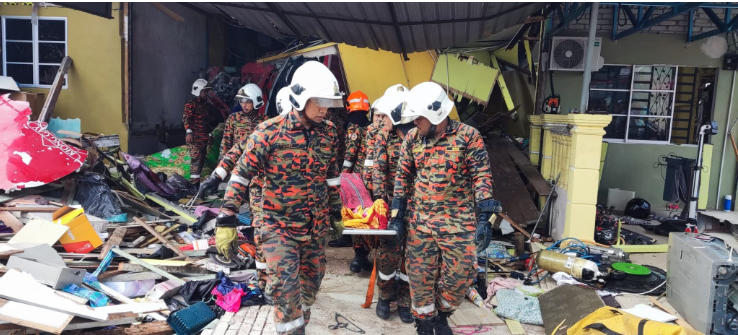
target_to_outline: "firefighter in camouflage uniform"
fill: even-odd
[[[310,61],[299,67],[295,72],[289,87],[290,100],[293,110],[286,115],[275,117],[259,125],[247,141],[245,150],[232,174],[221,211],[217,219],[216,244],[220,230],[229,231],[237,222],[235,214],[240,205],[239,200],[253,178],[258,175],[264,176],[261,220],[259,238],[266,260],[271,290],[275,304],[274,325],[278,334],[305,334],[305,328],[310,318],[310,308],[314,302],[325,272],[325,246],[331,225],[338,234],[342,233],[339,165],[337,161],[337,133],[334,125],[325,119],[328,108],[344,107],[337,82],[331,71],[319,62]]]
[[[490,218],[501,209],[500,203],[492,199],[492,182],[488,156],[480,133],[472,127],[447,118],[454,105],[447,94],[438,84],[427,82],[418,85],[409,92],[407,109],[410,115],[416,115],[415,124],[417,128],[410,130],[402,146],[391,209],[392,217],[388,228],[396,231],[399,239],[407,234],[406,261],[411,290],[412,308],[418,334],[453,335],[448,323],[448,317],[460,305],[471,282],[477,255],[475,240],[487,240],[492,232]],[[408,206],[413,209],[409,223],[405,225],[404,219]],[[475,210],[479,210],[480,215],[476,215]]]
[[[209,118],[214,107],[208,103],[206,95],[208,90],[213,89],[207,86],[207,81],[203,79],[197,79],[192,86],[192,93],[194,97],[187,101],[184,107],[183,122],[186,133],[186,141],[191,159],[190,170],[190,182],[196,185],[200,180],[200,173],[204,164],[210,137],[211,128]]]
[[[347,173],[357,173],[361,176],[365,154],[362,148],[362,142],[366,133],[366,129],[370,122],[369,112],[370,108],[368,97],[359,90],[350,94],[348,98],[348,109],[346,123],[347,124],[342,172]],[[350,247],[354,246],[353,237],[349,235],[344,235],[340,239],[330,241],[328,246],[335,247]],[[357,269],[357,273],[361,271],[361,264]]]
[[[372,174],[373,195],[375,199],[381,199],[390,204],[393,197],[394,183],[400,156],[401,145],[408,131],[414,127],[413,121],[415,117],[407,117],[406,104],[408,89],[399,84],[389,88],[378,104],[376,112],[380,116],[383,126],[375,138],[374,163]],[[376,315],[384,320],[389,319],[391,312],[391,304],[396,302],[398,313],[402,322],[413,323],[413,317],[411,310],[409,279],[406,273],[403,254],[404,247],[404,241],[399,241],[394,237],[379,237],[374,247],[378,250],[376,263],[378,276],[377,281],[379,296],[376,308]],[[406,219],[410,216],[408,211]]]
[[[236,97],[243,110],[229,115],[220,150],[220,162],[212,174],[200,184],[200,194],[204,196],[217,190],[218,186],[235,166],[242,154],[248,137],[264,119],[257,111],[264,103],[261,90],[256,84],[247,84],[238,91]],[[266,264],[263,258],[258,238],[259,215],[261,211],[261,187],[263,180],[257,176],[253,179],[249,189],[249,205],[257,248],[255,261],[258,277],[258,282],[261,289],[266,292],[267,277],[266,272]],[[235,247],[233,242],[216,246],[221,254],[230,260],[231,250]]]

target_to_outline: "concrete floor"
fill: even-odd
[[[375,303],[369,309],[363,309],[360,305],[364,302],[369,276],[368,271],[358,275],[349,272],[348,265],[353,256],[352,248],[329,248],[327,250],[328,265],[327,272],[315,305],[313,306],[311,321],[307,329],[307,334],[330,334],[341,335],[357,334],[344,329],[329,330],[328,326],[335,323],[335,314],[339,313],[346,317],[362,329],[368,334],[415,334],[415,326],[402,323],[395,312],[389,321],[380,320],[375,314]],[[665,269],[667,265],[666,253],[658,254],[631,254],[630,258],[633,263],[650,265]],[[623,294],[616,298],[623,308],[631,308],[638,304],[652,305],[648,297],[634,294]],[[500,319],[501,324],[486,327],[474,334],[512,334]],[[628,226],[628,229],[651,236],[657,240],[659,244],[668,242],[668,238],[651,234],[639,227]],[[536,334],[545,335],[543,327],[523,325],[527,334]],[[738,242],[729,234],[714,234],[737,246]],[[546,279],[540,286],[545,289],[550,289],[556,286],[553,280]],[[469,301],[465,301],[461,308],[478,308]],[[658,302],[670,307],[666,299],[662,297]],[[375,291],[375,302],[377,295]]]

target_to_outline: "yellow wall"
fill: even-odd
[[[122,57],[119,27],[119,3],[113,3],[112,19],[107,19],[71,9],[52,7],[39,9],[39,17],[67,17],[67,53],[74,60],[68,75],[68,88],[61,91],[52,117],[71,118],[81,118],[81,131],[107,134],[119,134],[123,150],[127,150],[128,132],[122,121]],[[15,16],[31,16],[31,6],[9,5],[1,5],[0,15]],[[48,93],[48,89],[21,88],[25,91]]]

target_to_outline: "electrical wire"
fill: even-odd
[[[661,284],[654,288],[645,292],[639,293],[626,293],[624,294],[637,295],[644,295],[652,292],[658,289],[664,285],[666,284],[667,280],[664,280]]]

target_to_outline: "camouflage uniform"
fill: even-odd
[[[245,150],[233,172],[225,197],[224,207],[235,211],[240,205],[241,194],[245,192],[250,180],[259,175],[263,176],[261,223],[258,236],[266,259],[270,285],[275,303],[275,327],[278,333],[293,334],[304,332],[303,326],[309,322],[310,310],[325,272],[325,246],[330,225],[329,211],[340,211],[342,205],[339,192],[340,180],[335,150],[338,140],[335,127],[329,120],[307,130],[297,119],[294,112],[284,116],[279,116],[262,123],[248,139]]]
[[[261,204],[263,179],[258,176],[252,179],[251,183],[248,187],[248,191],[251,217],[254,234],[254,241],[256,245],[256,266],[259,286],[262,290],[266,290],[267,283],[266,262],[263,255],[262,248],[258,235],[258,231],[261,215]],[[216,173],[221,172],[223,177],[234,169],[246,146],[247,139],[245,138],[231,147],[222,157],[216,169]],[[254,131],[258,123],[247,123],[243,127],[251,127],[247,130],[249,135]],[[243,204],[243,197],[246,195],[245,188],[242,193],[238,195],[240,197],[238,202]]]
[[[472,127],[449,119],[448,126],[440,138],[421,138],[415,129],[410,130],[402,146],[398,173],[395,182],[394,197],[409,199],[408,207],[414,208],[408,228],[406,253],[414,316],[420,319],[428,319],[434,317],[438,311],[451,312],[459,306],[471,282],[476,256],[474,241],[474,232],[476,228],[475,200],[480,201],[492,198],[492,182],[488,156],[480,133]]]
[[[345,126],[345,121],[347,117],[347,111],[343,108],[330,108],[327,115],[326,119],[330,121],[334,124],[338,138],[338,149],[337,158],[340,165],[343,160],[345,156],[346,150],[347,134]]]
[[[366,134],[367,127],[362,127],[354,123],[348,127],[347,131],[346,146],[343,164],[343,172],[350,173],[357,173],[362,177],[363,163],[367,152],[361,149],[363,148],[362,144]]]
[[[187,101],[184,107],[183,120],[184,127],[187,133],[193,133],[193,140],[187,143],[191,159],[191,166],[190,171],[191,175],[191,179],[199,179],[202,168],[204,164],[209,140],[210,126],[208,122],[209,110],[212,106],[205,100],[198,97],[194,97]]]
[[[375,140],[374,138],[380,129],[373,123],[366,127],[365,135],[362,140],[358,155],[364,159],[356,161],[362,166],[359,170],[360,176],[370,194],[374,199],[373,193],[372,176],[374,163],[373,158],[374,146]],[[359,249],[363,248],[368,250],[374,239],[366,236],[354,235],[352,239],[354,245],[354,249]]]
[[[224,133],[221,143],[220,152],[220,160],[235,145],[241,142],[245,142],[250,134],[255,130],[257,125],[265,120],[265,119],[256,109],[248,113],[242,111],[231,114],[226,121]],[[233,162],[237,161],[238,157],[236,157]]]
[[[377,280],[380,298],[384,300],[397,300],[400,307],[411,307],[410,299],[409,280],[405,270],[405,264],[403,254],[404,245],[397,242],[395,237],[379,238],[377,265],[378,275]],[[375,138],[374,163],[372,174],[372,182],[375,198],[382,199],[391,203],[403,138],[398,135],[395,130],[381,129]]]

